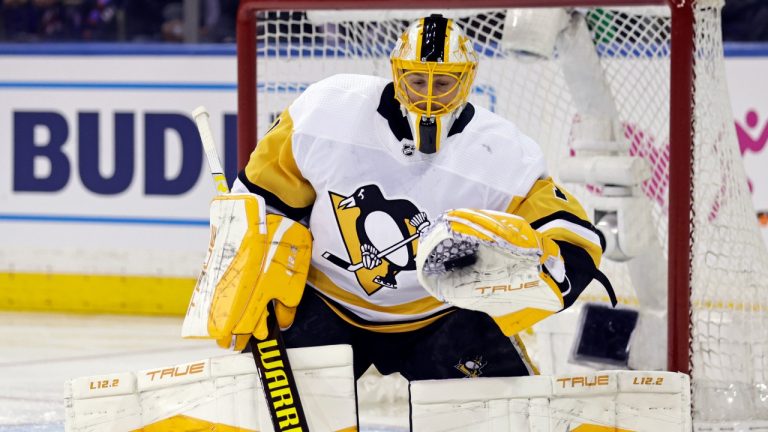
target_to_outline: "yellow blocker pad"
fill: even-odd
[[[418,279],[428,292],[439,299],[461,308],[485,312],[493,317],[505,335],[513,335],[562,309],[563,301],[561,292],[550,274],[560,281],[564,280],[565,270],[557,244],[550,239],[544,238],[519,216],[489,210],[457,209],[448,211],[437,218],[436,222],[420,240],[416,259]],[[546,265],[549,275],[542,270]]]
[[[229,347],[234,335],[236,340],[235,349],[242,349],[251,334],[263,339],[267,333],[267,305],[274,300],[276,314],[281,327],[288,327],[292,322],[296,307],[302,296],[310,261],[312,240],[309,230],[301,224],[279,215],[266,215],[263,198],[253,194],[235,194],[216,197],[211,204],[211,240],[206,260],[191,299],[182,328],[182,336],[186,338],[215,338],[222,347]]]

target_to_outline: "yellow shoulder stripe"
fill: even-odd
[[[312,205],[315,199],[315,192],[310,183],[303,177],[297,164],[292,150],[293,121],[288,110],[285,110],[265,136],[261,139],[252,153],[245,169],[245,174],[250,182],[274,194],[285,204],[294,208],[303,208]]]
[[[538,180],[533,186],[527,196],[519,200],[517,198],[513,199],[506,211],[509,213],[516,214],[526,219],[530,223],[560,211],[564,211],[572,214],[580,219],[589,220],[587,213],[576,198],[568,192],[565,188],[554,183],[551,177]]]
[[[544,231],[540,231],[544,237],[567,242],[582,248],[589,254],[595,265],[599,266],[602,254],[602,247],[599,243],[599,237],[595,234],[592,239],[583,237],[587,234],[592,234],[586,232],[586,227],[591,225],[590,218],[578,200],[563,187],[555,183],[549,176],[548,178],[537,180],[526,197],[514,197],[508,206],[507,212],[521,216],[537,229],[544,228],[543,224],[549,227]],[[551,221],[562,220],[563,221],[550,225]],[[569,225],[574,229],[568,229]]]

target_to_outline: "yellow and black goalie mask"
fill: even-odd
[[[431,154],[439,150],[441,144],[446,138],[451,125],[466,103],[476,72],[478,57],[474,50],[472,42],[455,22],[440,15],[432,15],[416,21],[403,33],[392,52],[391,57],[395,95],[408,117],[413,134],[416,147],[423,153]]]

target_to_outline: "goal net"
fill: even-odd
[[[389,53],[409,21],[435,12],[455,19],[473,40],[481,61],[470,100],[509,119],[544,148],[551,173],[582,201],[608,236],[609,253],[601,266],[617,290],[622,315],[583,306],[608,302],[601,287],[589,287],[577,305],[524,334],[542,373],[564,373],[592,368],[676,369],[692,374],[694,420],[697,425],[768,420],[768,395],[765,352],[768,339],[768,258],[759,234],[736,139],[725,81],[720,26],[721,0],[676,1],[672,8],[660,0],[654,5],[624,0],[621,7],[579,7],[579,0],[563,1],[563,8],[536,9],[514,8],[523,2],[510,0],[508,9],[344,10],[351,2],[318,1],[320,10],[305,10],[312,2],[268,2],[285,9],[267,10],[257,1],[242,1],[238,25],[239,147],[241,163],[278,113],[313,82],[336,73],[358,73],[390,77]],[[602,347],[589,336],[589,326],[609,329],[618,341],[615,346]],[[408,8],[411,3],[394,0],[373,5]],[[597,314],[595,321],[587,316],[586,309]],[[418,3],[440,7],[440,1]]]

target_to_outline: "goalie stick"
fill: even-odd
[[[420,237],[421,234],[430,224],[427,220],[417,227],[417,232],[410,236],[401,240],[381,251],[376,256],[376,258],[380,259],[385,257],[404,246],[410,242]],[[321,256],[333,264],[350,272],[355,272],[364,266],[362,259],[359,263],[353,264],[345,260],[330,252],[324,252]]]
[[[283,340],[273,305],[268,304],[268,334],[265,340],[258,340],[252,335],[249,344],[255,362],[274,430],[278,431],[309,431],[308,424],[302,406],[294,376],[291,369],[286,349]],[[218,195],[228,193],[229,189],[212,135],[208,120],[209,116],[207,110],[202,105],[191,112],[198,129]],[[288,383],[275,386],[278,382],[283,380]],[[267,372],[272,376],[271,380],[267,380]]]

